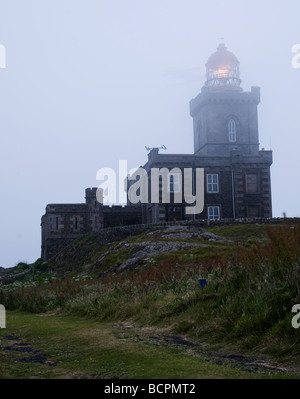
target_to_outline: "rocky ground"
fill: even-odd
[[[130,258],[120,263],[114,267],[113,272],[118,273],[127,269],[134,269],[139,267],[142,261],[167,253],[192,249],[197,248],[205,248],[209,245],[203,242],[228,242],[230,241],[202,229],[183,226],[171,226],[163,229],[152,231],[144,235],[141,242],[120,241],[117,245],[111,248],[99,257],[97,261],[91,266],[91,271],[101,268],[106,258],[116,251],[121,248],[125,249],[129,249],[132,255]]]

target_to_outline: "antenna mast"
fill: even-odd
[[[146,150],[149,151],[154,150],[152,149],[156,149],[160,150],[158,149],[167,150],[166,146],[164,145],[159,146],[161,147],[151,147],[145,146]]]

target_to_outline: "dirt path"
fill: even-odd
[[[207,362],[227,367],[237,368],[240,370],[252,373],[260,374],[269,373],[288,373],[291,375],[300,376],[300,371],[287,367],[270,364],[268,361],[237,354],[216,352],[205,349],[206,345],[190,341],[181,336],[175,335],[169,335],[162,333],[154,333],[149,330],[126,325],[119,325],[114,327],[120,332],[115,333],[119,338],[128,339],[150,344],[150,345],[161,346],[168,348],[175,348],[190,355],[190,356],[197,357],[199,356]]]
[[[190,341],[181,336],[153,333],[150,329],[146,329],[123,325],[114,326],[113,335],[118,338],[146,344],[168,348],[175,348],[191,356],[195,357],[199,356],[207,362],[221,366],[237,368],[240,370],[252,373],[261,374],[273,372],[275,373],[284,372],[295,375],[300,375],[300,372],[286,368],[272,365],[265,361],[238,354],[230,354],[206,350],[204,345]],[[56,366],[59,362],[49,361],[47,357],[29,343],[21,341],[19,337],[13,335],[9,335],[2,338],[0,347],[0,351],[15,352],[26,355],[17,359],[16,362],[21,363],[36,363],[51,366]]]
[[[4,336],[1,340],[0,351],[4,351],[21,353],[25,355],[26,353],[26,356],[16,359],[16,362],[21,363],[35,363],[44,364],[50,366],[55,366],[58,362],[52,362],[48,360],[46,356],[45,356],[38,350],[33,347],[30,343],[22,342],[20,338],[14,335]]]
[[[8,314],[8,328],[0,333],[0,378],[46,378],[54,378],[67,379],[73,378],[114,379],[139,378],[155,379],[160,378],[184,379],[188,378],[203,379],[215,378],[219,379],[246,378],[254,379],[259,378],[281,378],[300,377],[300,373],[282,366],[235,353],[223,353],[217,349],[212,351],[205,343],[195,342],[184,336],[174,334],[170,328],[160,329],[156,327],[147,327],[131,325],[127,322],[122,324],[100,323],[95,320],[51,314],[31,314],[14,312]]]

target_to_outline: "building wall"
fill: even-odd
[[[148,160],[143,168],[147,171],[146,180],[148,187],[148,202],[141,204],[133,204],[128,200],[128,206],[104,206],[97,201],[97,188],[86,189],[86,202],[82,204],[51,204],[47,206],[45,214],[42,218],[42,258],[48,259],[74,240],[85,234],[96,234],[102,231],[103,227],[126,226],[143,223],[159,223],[183,220],[223,219],[252,218],[272,218],[272,208],[270,168],[272,162],[272,151],[259,151],[259,141],[257,107],[260,101],[260,88],[252,87],[250,92],[245,92],[240,88],[233,90],[227,87],[218,87],[218,91],[205,86],[199,95],[190,102],[190,113],[193,118],[194,134],[194,154],[160,154],[158,148],[152,149],[148,155]],[[175,194],[170,192],[170,201],[164,201],[162,179],[158,182],[159,201],[152,198],[152,172],[155,168],[160,170],[164,167],[170,171],[177,167],[181,175],[181,191]],[[202,212],[194,215],[189,215],[185,208],[192,205],[185,202],[184,193],[186,188],[191,186],[193,195],[198,190],[202,190],[204,197],[204,207]],[[200,187],[196,179],[196,168],[204,169],[204,186]],[[217,189],[210,192],[208,188],[208,175],[217,179]],[[236,140],[230,140],[228,125],[230,120],[234,121]],[[192,181],[185,181],[184,169],[192,169]],[[128,189],[136,182],[128,179]],[[179,195],[181,199],[180,203],[175,202]],[[167,183],[167,190],[171,185]]]
[[[141,206],[103,206],[104,226],[105,228],[109,227],[120,226],[128,226],[142,223],[142,210]]]
[[[86,202],[81,204],[49,204],[46,208],[46,213],[42,217],[41,223],[42,239],[41,257],[46,260],[57,254],[73,241],[87,234],[98,234],[102,231],[104,227],[123,226],[127,226],[142,223],[142,210],[140,206],[104,206],[97,201],[97,188],[85,189],[86,198]]]
[[[86,202],[81,204],[48,204],[46,208],[46,213],[42,217],[41,223],[42,239],[41,257],[46,260],[63,249],[67,245],[76,239],[86,234],[99,232],[103,227],[103,205],[98,202],[96,198],[96,188],[89,188],[85,190],[86,198]]]
[[[256,87],[252,87],[251,92],[235,91],[226,90],[219,92],[210,92],[205,86],[199,95],[190,102],[190,113],[193,118],[194,140],[194,150],[195,154],[204,155],[229,155],[233,148],[237,148],[246,153],[256,153],[259,148],[258,129],[257,106],[260,101],[260,89]],[[229,142],[228,124],[231,119],[235,120],[237,137],[236,142]]]
[[[270,180],[270,166],[272,162],[272,151],[259,151],[253,154],[249,154],[236,150],[231,152],[229,156],[207,156],[183,154],[161,154],[155,149],[148,154],[148,161],[144,166],[148,173],[148,204],[143,205],[143,223],[158,223],[164,221],[198,219],[208,219],[208,207],[213,206],[219,207],[221,218],[272,217],[271,187]],[[155,204],[151,203],[151,169],[156,168],[166,168],[170,171],[176,167],[180,168],[183,178],[184,176],[184,168],[192,168],[194,176],[196,168],[204,168],[204,187],[197,187],[198,190],[204,190],[204,208],[202,213],[195,215],[187,215],[185,209],[188,204],[184,201],[184,192],[185,182],[182,178],[182,204],[175,204],[171,195],[169,204],[163,203],[161,192],[159,203]],[[208,189],[208,174],[214,174],[218,176],[218,192],[209,193]],[[196,188],[194,180],[193,187],[193,194]],[[174,208],[173,216],[169,208]],[[252,190],[255,182],[256,189]],[[160,184],[160,191],[162,191],[162,184]]]

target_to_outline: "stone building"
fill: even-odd
[[[42,240],[41,253],[41,257],[46,260],[59,252],[73,241],[87,234],[96,234],[101,231],[104,227],[110,227],[118,225],[129,225],[141,223],[142,221],[141,206],[103,206],[97,199],[97,188],[87,188],[85,191],[85,203],[75,204],[48,204],[46,208],[46,213],[42,216],[41,223]]]
[[[166,168],[170,171],[168,185],[170,194],[170,202],[165,204],[162,198],[163,176],[160,182],[160,196],[158,204],[150,200],[150,193],[148,204],[143,204],[143,218],[144,222],[156,223],[162,221],[195,219],[246,218],[272,218],[270,167],[272,163],[272,151],[259,150],[258,118],[257,107],[260,102],[260,88],[252,87],[250,92],[244,92],[241,86],[241,81],[239,77],[239,62],[233,53],[229,52],[224,44],[220,44],[217,50],[208,60],[206,65],[207,79],[199,95],[190,101],[190,114],[193,119],[194,149],[194,154],[160,154],[158,148],[152,149],[148,155],[148,161],[143,167],[148,173],[149,194],[151,190],[151,171],[155,168],[159,169]],[[192,185],[193,195],[196,191],[197,181],[196,168],[204,170],[204,205],[202,213],[192,214],[187,214],[187,204],[184,197],[184,188],[186,184]],[[184,168],[192,168],[192,177],[188,183],[184,177]],[[181,197],[181,201],[175,200],[175,195]],[[177,173],[170,173],[177,169]]]
[[[142,168],[147,178],[147,199],[134,204],[129,197],[127,206],[104,206],[96,200],[97,188],[86,189],[86,202],[82,204],[49,204],[46,208],[46,213],[42,218],[42,258],[48,259],[73,240],[85,234],[95,234],[105,227],[143,223],[157,223],[177,220],[204,219],[214,220],[228,218],[272,218],[272,210],[270,168],[272,161],[272,152],[259,149],[259,141],[257,108],[260,101],[260,88],[252,87],[250,92],[243,91],[239,74],[239,62],[233,53],[227,50],[224,44],[220,44],[217,50],[208,60],[206,64],[207,79],[199,95],[190,101],[190,114],[193,119],[194,154],[160,154],[158,147],[149,151],[147,163]],[[190,191],[190,198],[196,195],[199,185],[203,193],[203,205],[200,212],[188,210],[194,205],[187,199],[185,190]],[[153,200],[152,192],[153,180],[152,170],[158,171],[158,196]],[[136,182],[128,179],[127,187],[130,192]],[[185,174],[185,169],[189,169],[190,173]],[[137,189],[136,198],[141,193]],[[165,193],[169,198],[166,202]],[[167,174],[161,173],[167,169]]]

